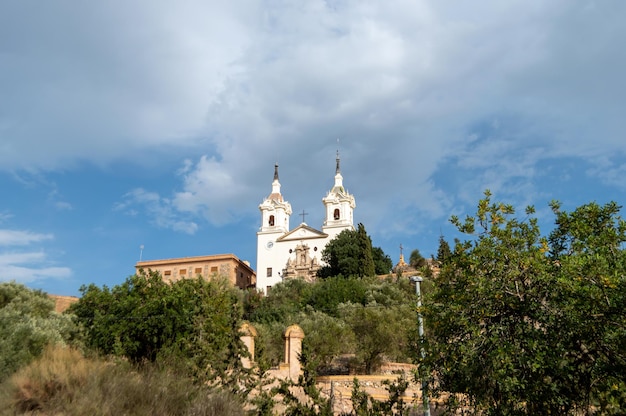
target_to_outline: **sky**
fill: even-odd
[[[626,181],[626,1],[526,0],[464,2],[444,0],[211,1],[111,0],[105,2],[21,0],[0,2],[0,253],[0,281],[15,281],[58,295],[79,295],[81,285],[116,286],[133,274],[136,261],[229,253],[256,265],[256,232],[260,226],[259,204],[271,192],[274,164],[278,162],[283,195],[292,205],[291,227],[298,226],[304,209],[308,226],[321,229],[324,212],[321,200],[333,185],[336,151],[340,151],[344,186],[356,197],[355,222],[363,223],[373,242],[397,262],[401,243],[407,256],[416,247],[426,257],[436,253],[440,234],[450,241],[456,236],[448,218],[472,214],[485,189],[491,189],[495,200],[513,204],[521,213],[526,205],[535,205],[545,234],[554,224],[548,201],[559,200],[567,211],[589,202],[625,204]]]

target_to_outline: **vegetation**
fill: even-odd
[[[22,285],[14,282],[0,283],[0,348],[0,383],[19,368],[27,364],[42,353],[47,344],[53,344],[65,345],[75,339],[77,328],[73,323],[71,317],[58,314],[54,311],[54,301],[41,291],[29,289]]]
[[[154,362],[158,359],[173,359],[185,367],[189,375],[199,382],[218,383],[235,393],[241,393],[242,383],[246,386],[249,374],[242,367],[240,357],[248,353],[238,335],[243,312],[237,291],[225,280],[217,278],[208,281],[201,278],[180,280],[170,284],[163,281],[158,273],[141,271],[138,275],[131,276],[124,283],[109,290],[106,286],[101,289],[93,285],[81,288],[82,298],[69,309],[84,328],[87,346],[102,354],[124,357],[133,363]]]
[[[427,297],[422,311],[430,333],[426,340],[427,354],[422,364],[432,369],[433,385],[438,391],[461,394],[451,396],[450,406],[468,406],[474,413],[500,415],[535,414],[577,414],[581,412],[598,412],[602,414],[623,414],[626,404],[626,254],[623,248],[626,237],[626,223],[618,215],[619,207],[613,203],[602,206],[593,203],[582,206],[571,213],[562,211],[558,203],[551,204],[556,217],[556,228],[547,237],[541,234],[532,207],[526,208],[526,218],[518,219],[512,206],[491,201],[490,193],[486,192],[474,216],[469,216],[463,221],[453,217],[452,222],[471,239],[457,242]]]
[[[48,347],[40,358],[20,370],[0,386],[0,411],[1,415],[28,414],[61,414],[70,416],[95,415],[185,415],[213,415],[238,416],[244,413],[239,398],[222,391],[211,390],[207,386],[190,384],[187,377],[176,372],[153,364],[145,364],[139,368],[121,360],[113,362],[92,358],[85,358],[81,352],[70,348]]]
[[[344,230],[332,240],[328,243],[322,253],[322,260],[327,264],[318,271],[318,276],[324,278],[336,276],[351,277],[370,277],[377,274],[382,275],[390,273],[392,265],[391,259],[379,248],[372,248],[371,238],[367,235],[364,225],[359,223],[356,230]]]
[[[439,241],[439,243],[436,260],[441,264],[443,264],[447,262],[447,260],[451,257],[452,253],[450,247],[450,246],[443,236],[440,236]]]
[[[415,268],[416,269],[426,266],[427,263],[425,258],[423,257],[418,249],[414,249],[410,254],[409,261],[409,265]]]
[[[322,374],[338,370],[331,365],[336,358],[347,354],[353,356],[349,364],[353,370],[373,372],[379,367],[384,358],[409,362],[411,356],[408,348],[410,337],[416,326],[414,307],[415,298],[414,291],[407,279],[397,281],[391,278],[380,280],[376,278],[344,278],[340,276],[321,280],[315,283],[308,283],[298,280],[289,280],[273,287],[272,294],[255,302],[254,306],[248,305],[245,318],[254,324],[261,335],[267,357],[274,366],[283,359],[283,349],[281,333],[287,326],[297,322],[306,334],[304,345],[309,348],[311,360],[317,363],[316,372]]]
[[[372,255],[374,263],[375,269],[375,274],[380,276],[381,275],[386,275],[390,274],[393,267],[393,263],[389,255],[385,254],[381,247],[372,247]]]

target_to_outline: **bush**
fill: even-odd
[[[0,408],[5,409],[1,414],[16,414],[34,412],[45,414],[84,415],[109,415],[116,414],[151,415],[241,415],[244,410],[238,399],[228,393],[193,384],[190,379],[152,364],[136,367],[124,361],[111,362],[98,359],[87,359],[79,351],[68,348],[52,347],[43,352],[42,357],[16,373],[1,386]]]
[[[47,344],[54,343],[64,345],[76,335],[77,327],[73,324],[71,316],[58,314],[54,310],[54,303],[44,292],[37,290],[32,290],[20,284],[13,282],[0,283],[0,347],[0,383],[18,369],[40,355]]]

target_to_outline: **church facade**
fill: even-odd
[[[345,190],[341,173],[339,154],[337,154],[334,186],[322,200],[325,210],[325,217],[320,231],[303,222],[291,230],[290,226],[291,206],[282,196],[278,172],[278,165],[275,165],[271,194],[258,206],[261,212],[261,226],[257,234],[257,290],[268,293],[272,286],[286,279],[303,279],[309,281],[315,280],[317,270],[322,266],[321,254],[326,245],[342,231],[347,229],[354,230],[353,213],[356,206],[354,197]]]

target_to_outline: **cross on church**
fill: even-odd
[[[400,254],[402,257],[403,253],[403,247],[401,243],[399,247],[400,249]]]
[[[305,216],[308,215],[310,215],[304,211],[306,210],[303,210],[301,214],[298,214],[302,216],[302,222],[305,223]]]

